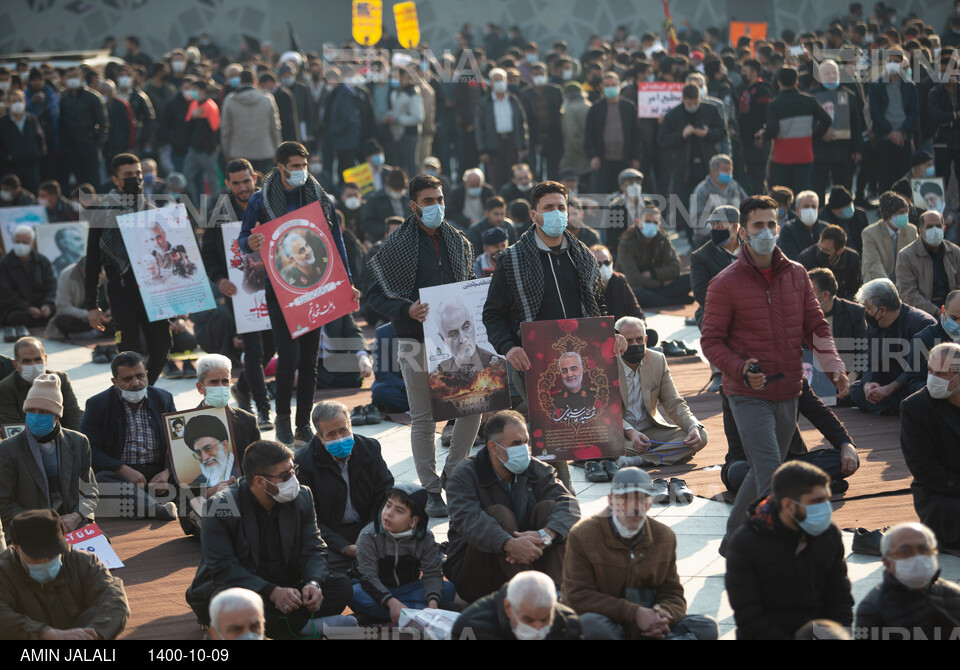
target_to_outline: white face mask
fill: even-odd
[[[278,487],[278,494],[267,493],[277,502],[280,503],[285,503],[293,501],[298,495],[300,486],[297,478],[294,476],[288,480],[277,485]]]
[[[78,78],[66,78],[66,84],[67,88],[72,90],[80,88],[81,84],[81,80]]]
[[[618,535],[624,539],[631,539],[641,532],[645,524],[645,515],[642,523],[634,530],[628,529],[623,525],[615,514],[611,514],[611,519]]]
[[[884,64],[888,75],[899,73],[901,68],[901,64],[896,62],[888,62]]]
[[[15,102],[10,105],[10,110],[13,114],[18,116],[23,114],[25,110],[25,103],[21,102]]]
[[[356,197],[345,198],[344,203],[345,207],[350,210],[356,210],[360,208],[361,204],[361,199]]]
[[[636,183],[632,183],[627,186],[626,194],[631,198],[635,199],[639,199],[642,194],[642,186]]]
[[[493,82],[492,87],[494,92],[501,93],[506,92],[508,87],[507,82],[502,80],[498,80]]]
[[[612,277],[613,271],[613,267],[610,265],[600,267],[599,271],[604,284],[608,283]]]
[[[532,81],[533,85],[538,87],[543,86],[547,83],[547,77],[542,75],[532,77]]]
[[[146,399],[147,391],[146,387],[138,391],[133,391],[121,390],[121,395],[124,400],[132,404],[137,404]]]
[[[913,589],[921,589],[926,587],[932,580],[938,569],[938,561],[936,556],[915,555],[909,558],[894,561],[894,575],[898,581],[908,588]]]
[[[948,399],[955,391],[951,391],[949,387],[953,380],[946,380],[932,374],[928,374],[927,383],[927,389],[931,397],[935,399]]]
[[[45,369],[45,364],[41,363],[40,364],[30,365],[22,365],[20,375],[27,383],[31,385],[37,377],[44,373]]]
[[[119,76],[117,83],[119,88],[125,90],[130,88],[132,84],[132,80],[130,76]]]
[[[800,218],[803,224],[811,228],[816,222],[818,213],[816,208],[804,208],[800,210]]]
[[[15,255],[21,258],[25,258],[30,255],[31,249],[31,245],[27,244],[19,243],[12,244]]]
[[[549,634],[551,626],[545,626],[539,629],[521,622],[519,622],[511,629],[518,640],[544,640]]]

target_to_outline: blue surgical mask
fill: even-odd
[[[641,233],[644,238],[651,239],[655,238],[657,236],[659,229],[658,224],[650,222],[644,222],[640,230]]]
[[[935,175],[935,166],[930,166],[926,168],[925,169],[925,177],[930,178],[934,177]]]
[[[55,428],[57,417],[52,414],[45,414],[33,412],[25,412],[25,423],[32,434],[37,437],[41,437],[49,435]]]
[[[288,171],[289,176],[287,180],[289,184],[295,188],[303,186],[307,182],[308,171],[305,169],[301,170],[294,170]]]
[[[373,166],[378,167],[382,166],[384,163],[384,158],[383,154],[376,154],[371,157],[370,161]]]
[[[610,86],[608,87],[604,87],[603,92],[605,98],[611,99],[615,98],[619,96],[620,90],[618,86]]]
[[[494,443],[505,449],[508,457],[506,461],[500,459],[504,466],[511,472],[515,474],[520,474],[526,471],[530,463],[531,459],[528,445],[523,445],[507,447]],[[499,453],[497,457],[499,460]]]
[[[956,340],[960,339],[960,324],[950,318],[945,313],[941,315],[941,323],[944,330],[952,339]]]
[[[548,237],[557,238],[562,236],[567,226],[567,216],[566,212],[558,210],[554,210],[541,214],[542,220],[541,226],[543,231]]]
[[[471,197],[478,197],[482,194],[483,188],[481,187],[467,187],[467,194]]]
[[[355,440],[353,434],[338,440],[327,442],[325,447],[329,454],[335,458],[343,459],[351,455]]]
[[[840,86],[839,82],[823,82],[823,85],[825,89],[830,90],[835,90]]]
[[[804,520],[797,522],[801,529],[810,536],[818,536],[828,529],[831,524],[832,509],[829,500],[821,503],[813,504],[805,506],[798,504],[806,509],[806,516]]]
[[[891,219],[895,227],[899,229],[905,229],[909,223],[909,215],[905,213],[896,215]]]
[[[444,219],[445,209],[444,205],[440,204],[435,204],[421,209],[420,219],[423,225],[430,229],[434,230],[440,227]]]
[[[851,219],[855,213],[855,207],[851,202],[839,215],[841,219],[847,220]]]
[[[205,399],[207,404],[213,407],[224,407],[228,405],[231,397],[229,386],[218,386],[216,387],[205,387]]]
[[[734,180],[732,174],[724,172],[718,173],[717,181],[721,184],[725,185],[730,183]]]
[[[239,76],[229,77],[228,83],[230,87],[235,89],[239,89],[241,85],[241,79]]]
[[[143,176],[143,181],[144,185],[150,186],[154,184],[156,178],[154,173],[145,173]]]
[[[41,584],[46,584],[52,582],[58,575],[62,566],[61,556],[59,555],[44,563],[38,564],[28,564],[23,561],[29,572],[31,579]]]

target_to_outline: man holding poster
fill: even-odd
[[[111,167],[114,189],[100,199],[98,207],[86,209],[90,213],[85,274],[85,305],[91,327],[101,331],[115,318],[117,352],[136,351],[147,354],[147,383],[151,386],[156,382],[165,366],[171,343],[170,325],[166,319],[150,322],[125,243],[117,223],[118,216],[156,209],[143,195],[143,183],[140,159],[133,154],[123,153],[114,157]],[[97,305],[101,269],[105,271],[108,282],[107,291],[112,316],[106,316]],[[141,345],[140,335],[142,329],[146,340],[145,353]],[[149,231],[140,231],[146,236]]]
[[[351,280],[349,266],[337,215],[324,189],[308,171],[309,153],[302,144],[295,142],[284,142],[276,150],[277,167],[265,180],[263,189],[250,197],[244,216],[239,242],[240,248],[247,253],[257,252],[264,245],[265,237],[260,233],[252,233],[253,227],[271,222],[314,202],[319,202],[329,226],[347,276]],[[278,360],[276,371],[276,438],[283,443],[290,446],[296,441],[307,442],[314,436],[310,427],[310,414],[313,404],[321,330],[317,328],[294,339],[284,317],[276,292],[268,277],[266,281],[266,302],[272,325]],[[297,390],[296,434],[292,431],[290,415],[295,370],[299,372]],[[359,291],[353,288],[355,300],[359,300]]]
[[[472,247],[463,235],[445,220],[444,196],[439,178],[420,174],[412,179],[409,186],[410,206],[414,214],[384,240],[378,252],[368,263],[372,278],[367,296],[368,304],[375,310],[391,319],[397,337],[404,340],[399,348],[398,357],[409,403],[412,423],[411,444],[420,482],[428,490],[427,514],[432,518],[448,516],[448,511],[440,491],[456,467],[469,453],[479,431],[480,415],[457,417],[442,478],[436,472],[436,425],[433,416],[424,344],[423,324],[430,308],[429,303],[421,303],[417,292],[422,288],[466,281],[476,278],[473,272],[474,256]]]

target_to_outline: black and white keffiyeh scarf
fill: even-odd
[[[368,262],[368,266],[374,278],[383,289],[386,296],[395,300],[416,301],[416,279],[419,254],[419,228],[416,215],[410,215],[404,223],[386,238],[377,252]],[[440,242],[446,253],[455,283],[474,279],[473,269],[474,257],[472,246],[460,232],[444,221],[439,230]]]
[[[531,227],[518,242],[504,251],[498,262],[503,265],[506,273],[513,303],[519,305],[523,322],[535,321],[543,300],[544,280],[539,248],[537,242],[535,226]],[[603,315],[603,288],[596,259],[586,246],[566,230],[564,236],[567,242],[566,253],[576,268],[580,287],[582,312],[585,317],[598,317]]]
[[[276,169],[266,177],[263,188],[263,207],[271,221],[288,215],[285,189],[279,171]],[[337,221],[333,208],[323,188],[312,175],[308,175],[307,181],[302,188],[300,207],[305,206],[316,201],[320,202],[329,223]]]

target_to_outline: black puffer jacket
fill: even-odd
[[[737,626],[737,639],[791,639],[797,630],[812,619],[829,619],[849,627],[853,619],[853,600],[844,557],[844,547],[839,529],[833,524],[821,535],[814,537],[787,528],[779,519],[771,496],[754,504],[750,510],[750,519],[732,537],[727,552],[726,588]]]
[[[950,635],[960,626],[960,587],[955,583],[937,578],[923,591],[913,591],[904,586],[890,572],[884,572],[883,583],[870,591],[857,608],[856,627],[872,629],[860,632],[861,639],[883,639],[879,631],[871,630],[882,628],[903,628],[910,639],[950,639]]]
[[[452,640],[468,639],[487,640],[516,640],[504,608],[507,587],[505,584],[499,591],[476,601],[464,610],[455,623],[452,633]],[[581,639],[582,632],[578,615],[569,607],[556,602],[554,606],[553,624],[546,640],[574,640]]]

